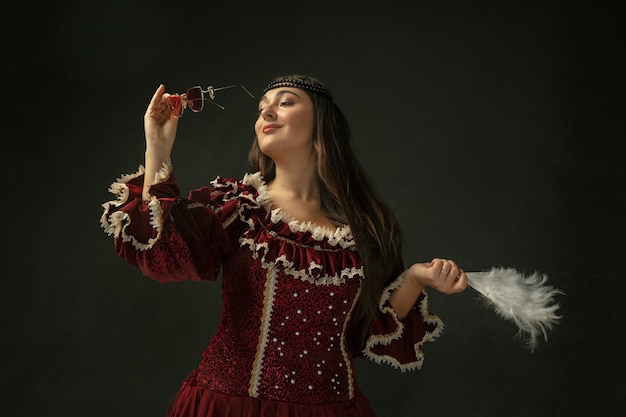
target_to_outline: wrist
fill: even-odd
[[[421,282],[420,278],[420,274],[418,272],[419,265],[416,264],[407,270],[405,274],[405,279],[412,287],[415,291],[421,292],[426,286]]]

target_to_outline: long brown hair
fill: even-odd
[[[383,288],[401,273],[403,269],[401,253],[401,237],[397,219],[391,208],[387,205],[373,186],[356,157],[351,146],[352,137],[348,122],[340,108],[326,95],[304,90],[313,102],[316,121],[314,125],[313,140],[317,158],[317,171],[321,187],[322,209],[329,218],[350,226],[364,270],[364,277],[361,295],[353,318],[360,327],[360,344],[364,341],[369,325],[374,317]],[[249,154],[249,165],[253,172],[260,171],[266,181],[271,181],[275,176],[275,166],[273,161],[260,150],[257,139],[255,140]],[[298,80],[313,84],[322,85],[316,78],[298,74],[278,77],[274,80],[283,79]]]

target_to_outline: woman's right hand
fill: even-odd
[[[165,87],[162,83],[156,90],[144,115],[144,128],[146,144],[145,161],[145,173],[143,191],[143,200],[150,200],[149,189],[154,181],[156,173],[161,169],[163,163],[169,163],[172,150],[175,140],[178,122],[178,118],[181,108],[176,108],[177,115],[172,111],[168,103],[168,99],[171,95],[165,92]]]
[[[173,113],[168,103],[168,98],[172,95],[165,92],[165,87],[162,83],[155,92],[152,98],[144,116],[144,127],[146,139],[146,150],[153,149],[161,152],[169,157],[174,143],[178,122],[178,117],[181,108],[177,109],[178,114]]]

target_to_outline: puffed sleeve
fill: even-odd
[[[108,190],[115,195],[116,199],[103,204],[104,212],[101,218],[101,225],[107,234],[113,235],[117,254],[139,268],[146,275],[160,282],[191,280],[214,280],[218,275],[223,258],[230,250],[231,246],[229,238],[217,211],[224,212],[220,199],[221,193],[215,193],[215,200],[211,200],[211,194],[207,189],[205,201],[197,201],[181,198],[179,187],[172,173],[171,163],[164,163],[149,190],[150,200],[145,202],[142,197],[144,167],[140,166],[137,173],[121,176]]]
[[[391,293],[402,284],[405,274],[403,273],[385,288],[379,300],[378,313],[370,327],[369,336],[366,341],[363,356],[377,363],[386,363],[405,372],[422,368],[424,357],[422,346],[425,342],[433,341],[443,331],[443,323],[439,317],[429,312],[427,291],[423,290],[414,306],[403,320],[399,319],[389,301]]]

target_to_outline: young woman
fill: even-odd
[[[397,218],[369,183],[352,150],[350,130],[344,116],[323,84],[309,76],[289,75],[274,79],[263,92],[255,125],[256,137],[249,154],[250,172],[241,179],[216,178],[209,186],[193,190],[186,199],[181,197],[170,163],[180,108],[171,106],[171,97],[161,84],[154,94],[145,115],[146,161],[136,174],[121,177],[110,189],[118,198],[103,205],[102,227],[115,238],[117,253],[152,278],[161,282],[188,280],[213,280],[222,273],[223,313],[217,333],[203,355],[200,365],[188,375],[167,411],[170,417],[246,416],[375,416],[373,411],[358,387],[353,360],[359,356],[406,371],[420,368],[423,360],[422,343],[433,340],[442,330],[442,321],[428,310],[426,286],[447,294],[465,290],[468,276],[452,260],[438,259],[404,268]]]

